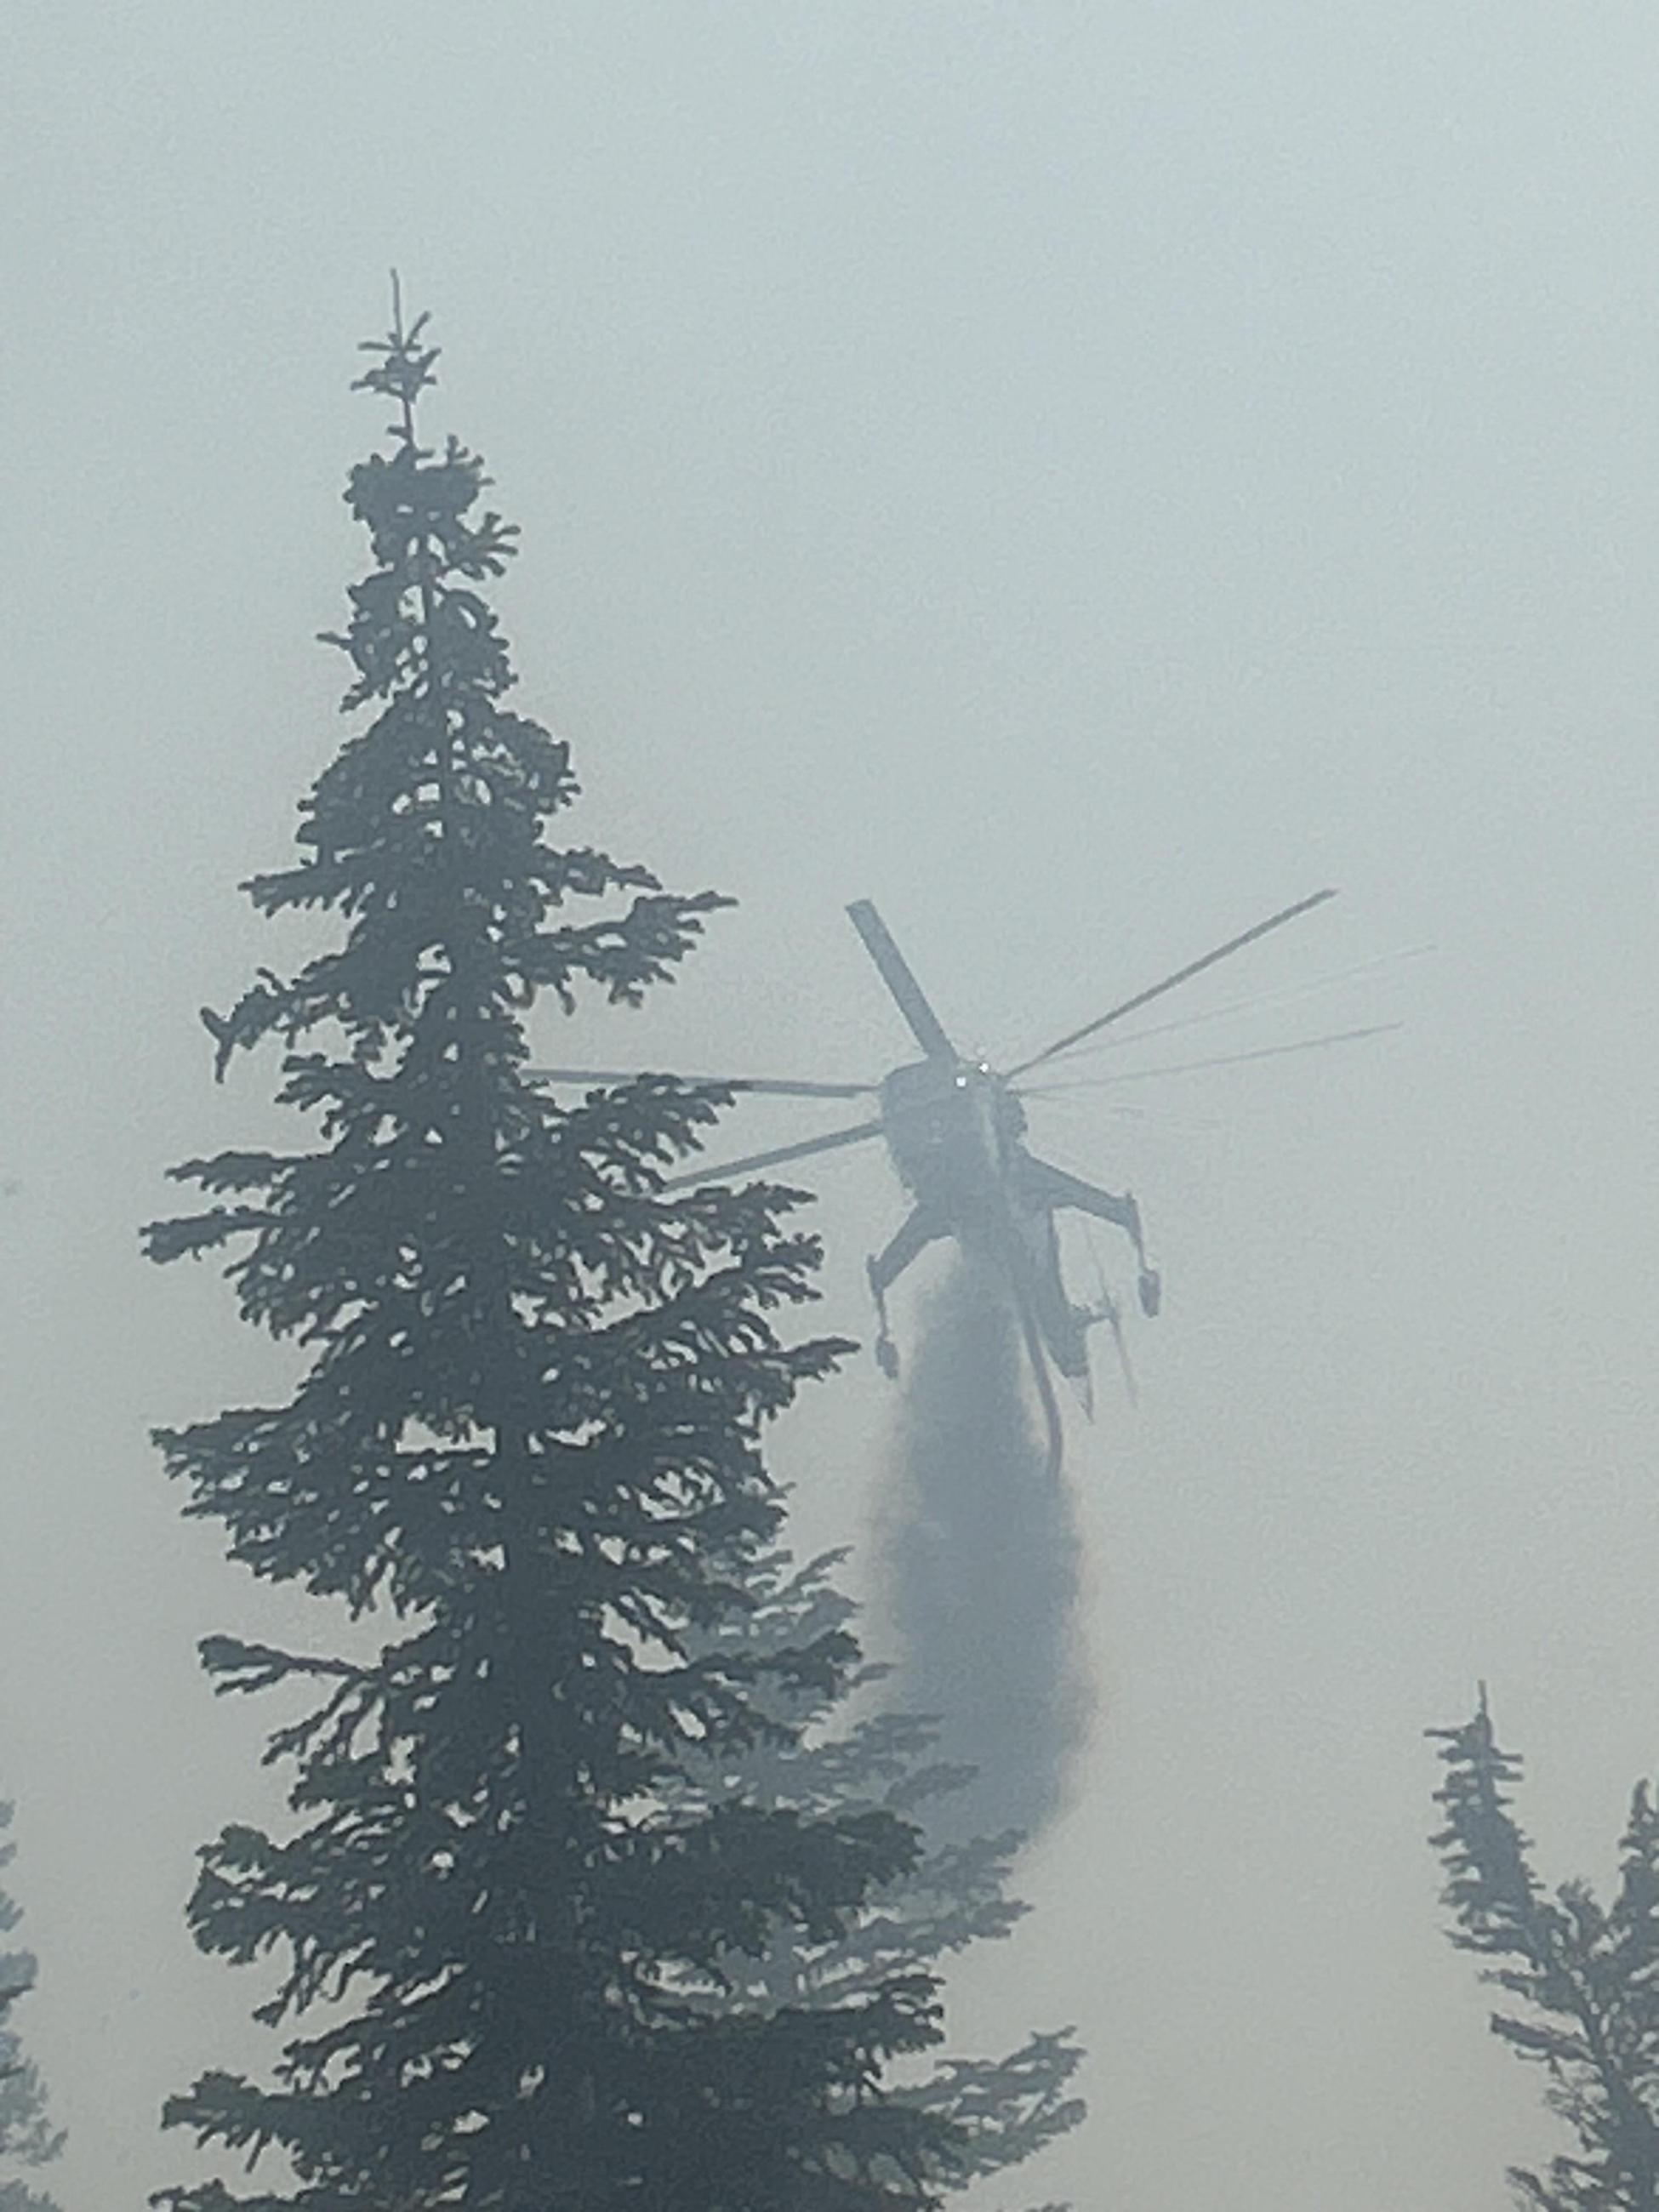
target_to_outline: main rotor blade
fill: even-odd
[[[1024,1090],[1018,1095],[1027,1097],[1040,1097],[1108,1086],[1176,1073],[1231,1066],[1338,1045],[1398,1030],[1405,1025],[1400,1022],[1389,1022],[1241,1052],[1146,1069],[1118,1071],[1109,1075],[1072,1079]]]
[[[877,1095],[878,1085],[867,1083],[828,1083],[795,1079],[704,1075],[675,1075],[672,1079],[693,1087],[705,1086],[747,1094],[848,1098]],[[556,1084],[606,1084],[632,1081],[648,1071],[534,1066],[525,1072],[533,1079]]]
[[[1293,920],[1335,896],[1334,889],[1324,889],[1290,906],[1231,939],[1070,1034],[1066,1035],[1006,1073],[1014,1078],[1066,1051]]]
[[[666,1190],[691,1185],[727,1181],[733,1177],[775,1165],[860,1144],[882,1133],[883,1123],[878,1119],[823,1137],[811,1139],[713,1166],[682,1172],[666,1179],[661,1187]]]
[[[959,1057],[872,902],[861,899],[848,905],[848,913],[904,1018],[924,1053],[930,1057],[955,1060]]]
[[[1403,964],[1407,961],[1423,957],[1438,950],[1432,943],[1399,949],[1326,974],[1141,1028],[1127,1035],[1107,1036],[1075,1055],[1081,1058],[1106,1050],[1123,1052],[1149,1040],[1312,996],[1343,983]]]

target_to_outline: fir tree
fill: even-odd
[[[1498,1745],[1483,1690],[1476,1715],[1462,1729],[1433,1730],[1448,1771],[1436,1797],[1446,1822],[1432,1839],[1448,1871],[1443,1899],[1453,1914],[1452,1942],[1491,1962],[1482,1973],[1518,2004],[1492,2017],[1491,2030],[1522,2057],[1545,2068],[1547,2102],[1577,2133],[1580,2151],[1553,2159],[1545,2175],[1514,2168],[1510,2176],[1520,2202],[1547,2212],[1659,2212],[1659,1815],[1646,1783],[1636,1787],[1622,1843],[1618,1890],[1605,1907],[1583,1881],[1569,1881],[1547,1895],[1532,1869],[1529,1844],[1510,1809],[1522,1762]]]
[[[889,1811],[677,1800],[672,1777],[688,1755],[773,1735],[769,1682],[832,1697],[857,1662],[851,1638],[832,1627],[786,1650],[694,1649],[695,1636],[745,1602],[719,1564],[775,1538],[781,1508],[759,1449],[763,1426],[847,1347],[782,1340],[777,1316],[811,1296],[817,1246],[789,1223],[790,1194],[765,1186],[662,1197],[661,1182],[714,1118],[716,1097],[652,1077],[557,1107],[527,1077],[524,1011],[544,991],[569,1012],[587,992],[629,1002],[674,969],[715,900],[666,894],[642,867],[546,842],[544,825],[576,795],[566,746],[502,702],[514,678],[483,587],[513,550],[474,453],[419,443],[416,402],[434,380],[435,349],[397,318],[362,386],[395,407],[389,447],[351,471],[347,501],[370,535],[374,568],[350,592],[349,712],[370,711],[301,804],[298,860],[246,886],[261,912],[331,911],[339,939],[286,975],[268,969],[214,1029],[221,1073],[239,1048],[283,1041],[282,1101],[309,1119],[309,1149],[226,1153],[175,1170],[205,1194],[204,1210],[146,1232],[157,1259],[224,1249],[242,1312],[309,1356],[291,1396],[160,1434],[167,1466],[252,1571],[340,1600],[384,1628],[373,1661],[210,1639],[204,1660],[222,1691],[312,1683],[312,1707],[270,1739],[294,1776],[289,1830],[229,1826],[205,1851],[190,1916],[199,1944],[234,1962],[274,1957],[279,1986],[258,2016],[286,2033],[269,2082],[213,2071],[166,2110],[205,2146],[283,2156],[295,2180],[240,2198],[216,2181],[171,2191],[178,2212],[219,2212],[230,2203],[724,2212],[864,2212],[937,2203],[955,2134],[949,2119],[891,2093],[889,2069],[939,2039],[935,1978],[902,1956],[833,2003],[711,2011],[696,1996],[726,1959],[764,1952],[778,1927],[823,1945],[918,1861],[915,1831]]]
[[[1006,1891],[1022,1834],[1012,1830],[996,1836],[933,1841],[917,1863],[874,1892],[861,1911],[830,1937],[815,1941],[781,1923],[761,1954],[728,1956],[703,2000],[717,2009],[836,2005],[872,1995],[889,1975],[919,1958],[939,1961],[981,1941],[1006,1938],[1028,1910]],[[676,1796],[714,1805],[736,1790],[755,1804],[817,1818],[856,1808],[893,1814],[927,1831],[933,1815],[972,1783],[975,1770],[937,1757],[937,1722],[878,1710],[848,1725],[841,1707],[849,1690],[877,1691],[891,1669],[870,1663],[853,1680],[828,1686],[781,1681],[769,1691],[769,1709],[781,1728],[736,1758],[728,1747],[687,1762]],[[1033,2033],[1021,2048],[998,2060],[947,2059],[901,2092],[907,2103],[951,2120],[957,2132],[945,2173],[952,2179],[983,2179],[1018,2164],[1081,2122],[1085,2107],[1067,2091],[1082,2055],[1068,2031]],[[709,1652],[782,1651],[851,1632],[858,1609],[834,1579],[846,1555],[827,1553],[796,1571],[787,1553],[776,1549],[734,1564],[734,1579],[749,1590],[750,1606],[728,1613],[698,1640]]]
[[[11,2024],[12,2008],[34,1985],[35,1960],[25,1952],[0,1953],[0,2212],[57,2212],[52,2199],[29,2187],[19,2169],[33,2171],[57,2156],[64,2138],[50,2127],[44,2090],[36,2067],[24,2057],[20,2040]],[[0,1889],[0,1938],[15,1928],[20,1917],[15,1903]],[[0,1839],[0,1870],[10,1864],[15,1845]],[[9,1826],[13,1813],[10,1804],[0,1804],[0,1832]]]

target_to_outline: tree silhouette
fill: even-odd
[[[382,1633],[371,1658],[210,1638],[204,1659],[221,1691],[312,1688],[309,1708],[270,1739],[294,1781],[283,1832],[231,1826],[206,1850],[190,1914],[198,1943],[230,1960],[276,1960],[277,1990],[256,2015],[286,2035],[268,2083],[215,2070],[166,2109],[204,2146],[283,2156],[295,2179],[242,2197],[216,2179],[172,2191],[179,2212],[281,2204],[858,2212],[938,2203],[959,2132],[948,2115],[896,2093],[890,2069],[939,2041],[936,1978],[915,1951],[826,2003],[709,2008],[698,1996],[729,1961],[791,1941],[829,1945],[921,1857],[916,1830],[887,1808],[772,1805],[734,1791],[689,1800],[676,1783],[685,1762],[787,1741],[778,1692],[833,1700],[858,1663],[851,1636],[830,1626],[782,1646],[706,1633],[751,1609],[732,1560],[775,1540],[781,1508],[760,1451],[763,1427],[848,1347],[784,1340],[780,1318],[811,1296],[817,1245],[789,1221],[798,1197],[767,1185],[663,1196],[662,1182],[711,1124],[720,1097],[652,1076],[558,1106],[528,1077],[525,1014],[534,1000],[631,1001],[673,972],[717,899],[665,893],[645,868],[543,834],[577,794],[566,744],[503,703],[514,676],[483,588],[514,550],[473,453],[419,442],[416,405],[434,379],[436,349],[395,313],[361,386],[393,407],[389,447],[352,469],[347,496],[374,554],[337,644],[353,665],[346,709],[369,712],[302,803],[295,862],[246,885],[260,912],[337,917],[338,938],[288,975],[269,968],[212,1028],[222,1075],[240,1049],[283,1042],[279,1099],[308,1121],[310,1148],[226,1152],[175,1170],[205,1195],[202,1210],[146,1231],[156,1259],[222,1251],[245,1317],[299,1346],[307,1364],[289,1396],[161,1434],[167,1465],[251,1571],[347,1604]]]
[[[1521,2057],[1545,2069],[1547,2104],[1574,2130],[1580,2149],[1553,2158],[1545,2175],[1513,2168],[1510,2177],[1521,2202],[1547,2212],[1655,2212],[1659,2204],[1659,1819],[1647,1784],[1636,1787],[1622,1843],[1618,1887],[1611,1905],[1601,1905],[1583,1881],[1568,1881],[1547,1895],[1532,1869],[1529,1844],[1510,1809],[1522,1762],[1498,1746],[1483,1687],[1477,1713],[1462,1728],[1434,1730],[1447,1771],[1437,1796],[1445,1823],[1432,1838],[1448,1872],[1443,1898],[1453,1916],[1450,1941],[1490,1962],[1482,1973],[1516,2002],[1491,2017],[1492,2030]]]

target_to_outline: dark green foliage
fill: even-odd
[[[159,1259],[225,1249],[244,1316],[305,1346],[309,1363],[291,1398],[163,1433],[167,1465],[254,1573],[343,1598],[386,1637],[371,1662],[210,1639],[203,1656],[222,1691],[312,1684],[310,1709],[271,1740],[295,1776],[285,1832],[231,1826],[206,1850],[190,1915],[199,1943],[231,1960],[273,1960],[278,1988],[259,2016],[287,2036],[269,2085],[215,2071],[168,2106],[167,2120],[230,2152],[281,2151],[297,2183],[238,2199],[216,2182],[172,2192],[181,2212],[242,2203],[719,2212],[865,2212],[934,2203],[955,2135],[948,2117],[887,2090],[888,2068],[938,2041],[936,1984],[913,1949],[827,2004],[711,2009],[698,2000],[726,1960],[790,1942],[825,1947],[918,1863],[916,1832],[889,1810],[676,1793],[687,1758],[783,1741],[777,1698],[834,1699],[857,1662],[852,1638],[832,1625],[769,1650],[716,1631],[750,1605],[726,1563],[773,1540],[780,1509],[759,1449],[763,1425],[846,1347],[783,1340],[778,1316],[810,1297],[817,1251],[775,1188],[661,1196],[663,1174],[699,1142],[718,1098],[651,1078],[559,1108],[526,1079],[523,1012],[538,993],[629,1001],[672,972],[716,900],[665,894],[643,868],[545,842],[543,824],[575,795],[566,746],[501,703],[514,677],[482,584],[512,550],[471,453],[418,445],[413,410],[436,360],[418,325],[380,345],[364,386],[396,404],[390,449],[353,471],[347,496],[374,550],[339,639],[355,669],[346,708],[373,709],[302,805],[297,862],[246,887],[265,913],[314,908],[337,918],[340,942],[286,977],[265,969],[228,1016],[210,1015],[222,1074],[239,1048],[283,1040],[282,1099],[309,1120],[309,1150],[224,1154],[177,1170],[206,1194],[205,1210],[147,1232]]]
[[[1019,1834],[1009,1834],[932,1844],[915,1864],[874,1890],[860,1911],[825,1940],[814,1940],[798,1926],[780,1923],[763,1953],[724,1958],[721,1979],[702,1995],[712,2009],[837,2005],[866,1996],[915,1959],[941,1959],[1011,1932],[1027,1909],[1006,1895]],[[854,1808],[896,1815],[925,1827],[933,1810],[970,1784],[974,1770],[937,1759],[935,1723],[879,1711],[848,1725],[838,1711],[844,1685],[771,1685],[767,1706],[783,1729],[746,1752],[689,1761],[676,1796],[714,1806],[736,1788],[749,1802],[818,1819]],[[1081,2122],[1085,2108],[1067,2089],[1083,2054],[1066,2032],[1034,2035],[1015,2053],[997,2060],[945,2060],[902,2092],[907,2103],[951,2122],[954,2136],[941,2179],[979,2179],[1016,2165]],[[749,1589],[753,1610],[732,1613],[700,1639],[700,1649],[779,1652],[849,1633],[857,1609],[833,1580],[842,1554],[826,1554],[795,1572],[786,1553],[773,1552],[738,1565],[733,1571]],[[872,1691],[889,1672],[873,1664],[862,1669],[854,1686]]]
[[[1493,2014],[1492,2030],[1521,2057],[1547,2069],[1547,2101],[1577,2133],[1579,2152],[1553,2159],[1543,2177],[1517,2169],[1510,2175],[1522,2202],[1553,2212],[1655,2212],[1659,2206],[1659,1815],[1646,1783],[1633,1792],[1614,1899],[1604,1907],[1583,1881],[1571,1881],[1547,1896],[1532,1872],[1528,1844],[1509,1809],[1522,1761],[1498,1746],[1483,1693],[1476,1716],[1462,1729],[1434,1730],[1448,1771],[1437,1796],[1446,1823],[1432,1839],[1448,1870],[1444,1899],[1453,1915],[1452,1942],[1491,1961],[1483,1975],[1517,2001],[1516,2008]]]
[[[14,2006],[34,1985],[35,1961],[27,1953],[0,1953],[0,2212],[57,2212],[52,2199],[29,2188],[18,2169],[33,2171],[56,2156],[64,2139],[48,2124],[44,2091],[35,2066],[26,2059],[10,2018]],[[0,1889],[0,1938],[17,1925],[19,1912],[15,1902]],[[0,1840],[0,1870],[10,1864],[15,1846]],[[10,1825],[12,1807],[0,1803],[0,1832]]]

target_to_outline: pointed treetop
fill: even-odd
[[[436,385],[435,366],[441,349],[420,343],[431,317],[422,311],[406,329],[404,322],[399,276],[395,268],[391,273],[392,307],[391,329],[384,338],[362,341],[358,350],[380,356],[377,364],[353,382],[352,390],[369,390],[396,400],[400,409],[400,420],[389,427],[390,433],[411,447],[415,444],[415,404],[422,391]]]

